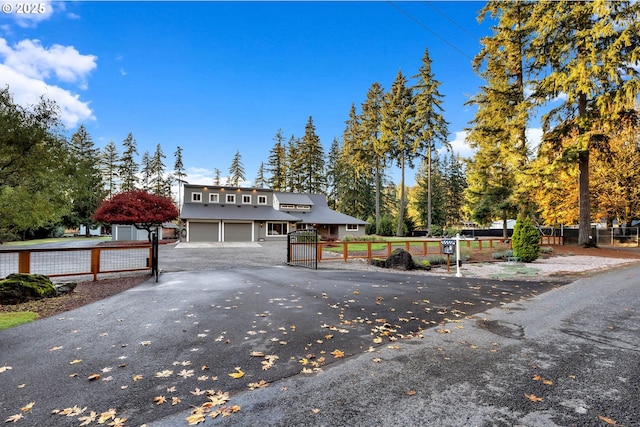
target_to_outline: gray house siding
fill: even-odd
[[[324,238],[342,238],[348,235],[358,236],[364,235],[366,222],[334,211],[328,207],[325,194],[304,194],[277,192],[267,189],[244,188],[185,184],[183,193],[185,197],[181,210],[181,218],[186,232],[182,232],[182,239],[186,241],[265,241],[286,240],[287,233],[299,229],[315,227]],[[213,230],[213,223],[219,224],[217,230]]]

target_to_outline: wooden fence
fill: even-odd
[[[403,248],[415,256],[426,256],[432,254],[443,254],[442,247],[442,239],[423,239],[421,240],[396,240],[381,242],[370,241],[364,242],[353,241],[333,242],[318,242],[317,256],[319,261],[330,261],[341,260],[348,261],[348,259],[363,258],[370,260],[374,257],[388,257],[393,250],[399,247]],[[511,249],[511,238],[480,238],[478,239],[459,239],[460,246],[470,248],[475,251],[506,249]],[[560,236],[541,236],[541,245],[563,245],[563,238]],[[333,257],[323,255],[323,249],[328,248],[334,249],[341,246],[341,251],[340,255]],[[357,246],[360,249],[352,249]],[[360,248],[364,245],[364,249]]]
[[[152,263],[153,253],[151,244],[130,246],[101,246],[86,248],[21,249],[0,251],[0,277],[5,277],[12,273],[42,274],[51,277],[92,275],[94,282],[100,274],[152,270]]]

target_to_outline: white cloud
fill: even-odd
[[[459,131],[455,133],[455,139],[449,142],[453,153],[458,155],[462,158],[471,158],[474,154],[474,150],[470,147],[466,141],[467,131]],[[438,150],[440,155],[444,155],[447,150],[443,148]]]
[[[86,88],[86,80],[91,71],[95,69],[97,57],[93,55],[82,55],[72,46],[53,45],[49,48],[43,47],[38,40],[23,40],[10,47],[4,38],[0,38],[0,86],[8,86],[16,103],[23,105],[33,105],[38,103],[41,96],[56,102],[61,111],[60,118],[66,127],[75,127],[82,121],[95,119],[88,102],[81,101],[79,95],[48,81],[52,80],[72,84],[81,89]]]
[[[40,41],[26,39],[19,42],[12,48],[7,43],[5,39],[0,38],[0,55],[4,56],[4,64],[29,77],[42,80],[52,77],[52,73],[59,80],[69,83],[76,83],[85,88],[87,75],[96,68],[97,57],[93,55],[82,55],[72,46],[64,46],[56,44],[48,48],[43,47]]]
[[[535,157],[535,155],[542,140],[543,132],[541,128],[528,128],[526,131],[527,144],[529,148]]]

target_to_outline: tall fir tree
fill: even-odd
[[[271,149],[267,164],[267,171],[271,175],[267,181],[268,187],[276,191],[285,191],[287,188],[287,153],[285,140],[281,129],[279,129],[274,137],[275,144],[272,149]]]
[[[592,151],[606,149],[610,130],[619,126],[619,122],[628,110],[633,109],[640,93],[640,82],[638,70],[640,51],[640,3],[632,1],[545,1],[533,2],[530,23],[535,35],[531,41],[528,57],[537,78],[532,86],[534,99],[543,106],[562,95],[561,104],[543,116],[543,143],[556,148],[558,159],[577,163],[579,172],[579,228],[578,245],[591,246],[595,242],[591,239],[590,168],[590,155]]]
[[[302,159],[299,153],[300,140],[293,135],[292,134],[287,143],[286,150],[286,168],[287,172],[286,177],[286,190],[292,192],[303,192],[304,190],[302,186]]]
[[[229,169],[229,180],[228,185],[238,187],[246,180],[244,167],[242,163],[241,155],[238,149],[235,155]]]
[[[177,204],[180,213],[182,202],[182,189],[183,183],[187,182],[183,179],[186,177],[186,171],[184,166],[182,152],[183,154],[183,149],[179,146],[177,146],[174,156],[175,160],[174,165],[173,175],[178,186],[178,199]]]
[[[265,167],[264,162],[261,162],[258,170],[254,184],[254,187],[259,188],[265,188],[266,184],[265,171]]]
[[[431,67],[432,62],[427,49],[425,49],[421,65],[416,76],[417,82],[412,88],[414,94],[413,99],[415,106],[415,128],[417,135],[414,141],[414,152],[425,154],[427,161],[426,167],[427,177],[427,234],[431,236],[432,210],[432,156],[438,144],[450,148],[448,141],[448,124],[444,118],[442,104],[444,97],[439,91],[440,82],[436,80]]]
[[[138,181],[137,174],[139,170],[139,166],[136,161],[136,157],[138,154],[137,147],[137,143],[132,134],[130,132],[123,142],[124,150],[120,162],[118,172],[121,180],[120,191],[123,192],[134,191],[137,187]]]
[[[147,192],[151,192],[151,178],[153,174],[151,163],[151,158],[148,151],[145,151],[142,156],[141,161],[141,172],[140,185],[143,190]]]
[[[300,187],[301,191],[309,193],[319,193],[323,192],[326,184],[325,175],[325,154],[320,139],[316,133],[316,129],[311,115],[305,127],[305,133],[297,147],[298,151],[296,154],[300,162]]]
[[[334,138],[331,145],[328,153],[326,174],[327,182],[327,201],[330,208],[335,210],[337,208],[339,200],[339,186],[341,181],[342,167],[340,160],[342,150],[342,146],[338,138]]]
[[[405,214],[405,173],[406,165],[413,167],[413,160],[417,154],[414,148],[414,142],[416,138],[415,107],[411,90],[407,86],[407,80],[399,70],[390,90],[386,95],[382,111],[382,120],[381,125],[383,141],[390,147],[389,152],[391,158],[395,158],[401,174],[399,203],[396,232],[396,236],[403,236],[403,221]]]
[[[74,169],[72,185],[69,189],[71,196],[71,211],[65,222],[71,226],[85,225],[85,236],[90,236],[90,231],[96,224],[91,217],[102,201],[105,195],[104,185],[100,168],[100,150],[95,145],[85,127],[82,124],[72,136],[70,144],[71,155],[74,160]]]
[[[162,150],[161,145],[157,143],[156,149],[150,160],[151,175],[150,178],[150,187],[151,193],[160,196],[171,198],[170,189],[170,178],[166,176],[166,166],[163,159],[167,158],[166,157]],[[166,192],[169,187],[169,193]]]
[[[214,173],[213,184],[217,186],[220,186],[221,184],[221,173],[220,169],[216,168],[214,168]]]
[[[385,141],[381,136],[382,108],[384,101],[384,90],[378,82],[374,82],[371,86],[368,92],[366,101],[362,104],[361,125],[364,142],[368,155],[367,159],[371,161],[375,190],[375,213],[374,218],[376,234],[379,232],[379,228],[381,216],[381,189],[388,157],[389,148]]]
[[[108,198],[117,192],[118,187],[120,156],[116,145],[113,141],[109,141],[102,150],[100,166]]]

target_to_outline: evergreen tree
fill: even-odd
[[[327,200],[328,204],[331,209],[337,209],[339,198],[339,186],[341,182],[342,167],[341,158],[342,146],[338,138],[334,138],[328,153],[327,170],[326,179],[327,177]]]
[[[178,186],[178,203],[177,203],[179,211],[182,203],[182,184],[187,182],[184,179],[186,172],[184,167],[182,155],[183,149],[178,145],[176,151],[174,154],[175,159],[174,168],[174,176]]]
[[[271,149],[267,165],[267,170],[270,174],[270,177],[267,182],[269,187],[275,191],[285,191],[287,187],[287,151],[282,131],[280,128],[274,137],[275,143],[274,147]]]
[[[132,133],[129,133],[123,143],[124,150],[120,162],[118,172],[121,180],[120,191],[122,192],[126,192],[135,190],[138,182],[137,174],[139,170],[139,166],[136,162],[135,157],[138,153],[136,140],[134,138]]]
[[[118,191],[119,166],[120,158],[117,147],[113,141],[109,141],[102,151],[100,165],[107,192],[106,196],[110,197]]]
[[[420,226],[428,230],[429,235],[433,234],[430,226],[434,225],[443,228],[446,223],[446,211],[448,191],[447,186],[447,178],[445,174],[445,167],[442,165],[436,151],[430,160],[426,158],[422,161],[416,176],[416,183],[417,187],[416,192],[415,208],[417,212]]]
[[[264,162],[261,162],[257,174],[254,184],[254,187],[259,188],[265,188],[266,183],[265,174],[265,167]]]
[[[432,212],[432,156],[436,148],[436,143],[451,148],[447,141],[448,133],[448,125],[443,116],[442,102],[444,97],[438,90],[440,83],[436,80],[431,68],[431,59],[426,48],[417,76],[417,84],[413,86],[415,109],[415,128],[417,136],[414,142],[414,152],[426,154],[427,162],[426,168],[427,176],[427,230],[429,237],[431,234]]]
[[[163,161],[166,157],[163,152],[160,144],[157,144],[156,149],[153,155],[150,159],[150,167],[151,171],[150,182],[150,193],[156,195],[171,198],[170,190],[167,193],[167,186],[170,189],[170,179],[166,178],[166,167]]]
[[[381,135],[382,108],[384,101],[384,90],[378,82],[374,82],[367,93],[367,99],[362,105],[361,125],[364,142],[368,156],[367,158],[372,166],[375,191],[375,226],[376,234],[378,234],[381,215],[381,190],[387,158],[389,157],[389,148]]]
[[[478,106],[467,140],[476,153],[468,168],[470,183],[467,194],[467,200],[475,220],[483,225],[498,217],[503,220],[503,236],[507,237],[507,219],[519,211],[524,214],[528,210],[529,198],[525,190],[526,186],[528,149],[525,134],[531,103],[525,99],[525,83],[524,69],[525,49],[531,36],[527,23],[530,12],[530,2],[509,2],[489,1],[481,12],[480,20],[489,15],[500,17],[491,37],[486,37],[481,40],[483,48],[474,60],[473,67],[488,83],[469,103]]]
[[[217,186],[220,186],[221,184],[221,172],[218,168],[214,168],[214,175],[213,184]]]
[[[241,156],[239,150],[237,150],[236,154],[235,154],[229,169],[229,178],[228,185],[232,186],[239,187],[241,183],[245,181],[245,171],[241,160]]]
[[[293,135],[292,135],[287,143],[286,152],[287,159],[286,166],[287,173],[286,178],[287,183],[286,186],[287,191],[294,192],[303,192],[301,173],[302,165],[302,160],[298,148],[300,144],[300,140]]]
[[[151,178],[153,173],[151,163],[151,159],[148,151],[145,151],[141,159],[141,180],[140,184],[143,191],[150,193],[151,184],[150,186]]]
[[[82,124],[71,137],[70,148],[74,168],[72,185],[68,189],[71,199],[71,213],[63,219],[65,224],[74,227],[85,225],[85,235],[90,237],[90,231],[95,224],[91,217],[102,201],[105,194],[100,168],[100,150],[96,148],[92,139]]]
[[[512,241],[513,254],[522,261],[528,263],[533,261],[539,257],[540,251],[540,234],[539,230],[535,228],[531,220],[527,215],[523,220],[521,216],[518,216],[513,232]]]
[[[325,172],[325,155],[319,137],[317,136],[315,127],[311,115],[305,127],[305,133],[297,147],[297,157],[299,161],[300,171],[300,191],[310,193],[322,193],[326,185]]]
[[[453,153],[450,154],[444,163],[444,172],[441,173],[445,178],[445,187],[446,193],[444,197],[444,201],[445,219],[444,226],[452,227],[460,223],[463,219],[464,193],[467,186],[467,180],[463,161]]]
[[[383,143],[388,144],[391,157],[396,159],[397,166],[400,168],[401,174],[399,208],[396,235],[401,237],[403,233],[402,221],[405,215],[405,168],[407,164],[412,167],[414,158],[417,154],[414,144],[416,138],[415,117],[415,106],[411,91],[406,85],[406,79],[400,70],[390,90],[386,95],[382,111],[382,119],[381,126]]]
[[[533,86],[533,97],[540,104],[544,105],[562,95],[562,103],[543,117],[544,143],[557,148],[557,159],[577,163],[579,172],[579,244],[588,246],[594,243],[591,239],[591,214],[589,178],[590,154],[593,150],[602,150],[606,148],[609,130],[616,127],[626,110],[633,108],[640,92],[637,67],[640,54],[640,3],[628,1],[595,2],[552,1],[546,0],[533,3],[530,24],[535,32],[528,53],[532,68],[538,74]]]

